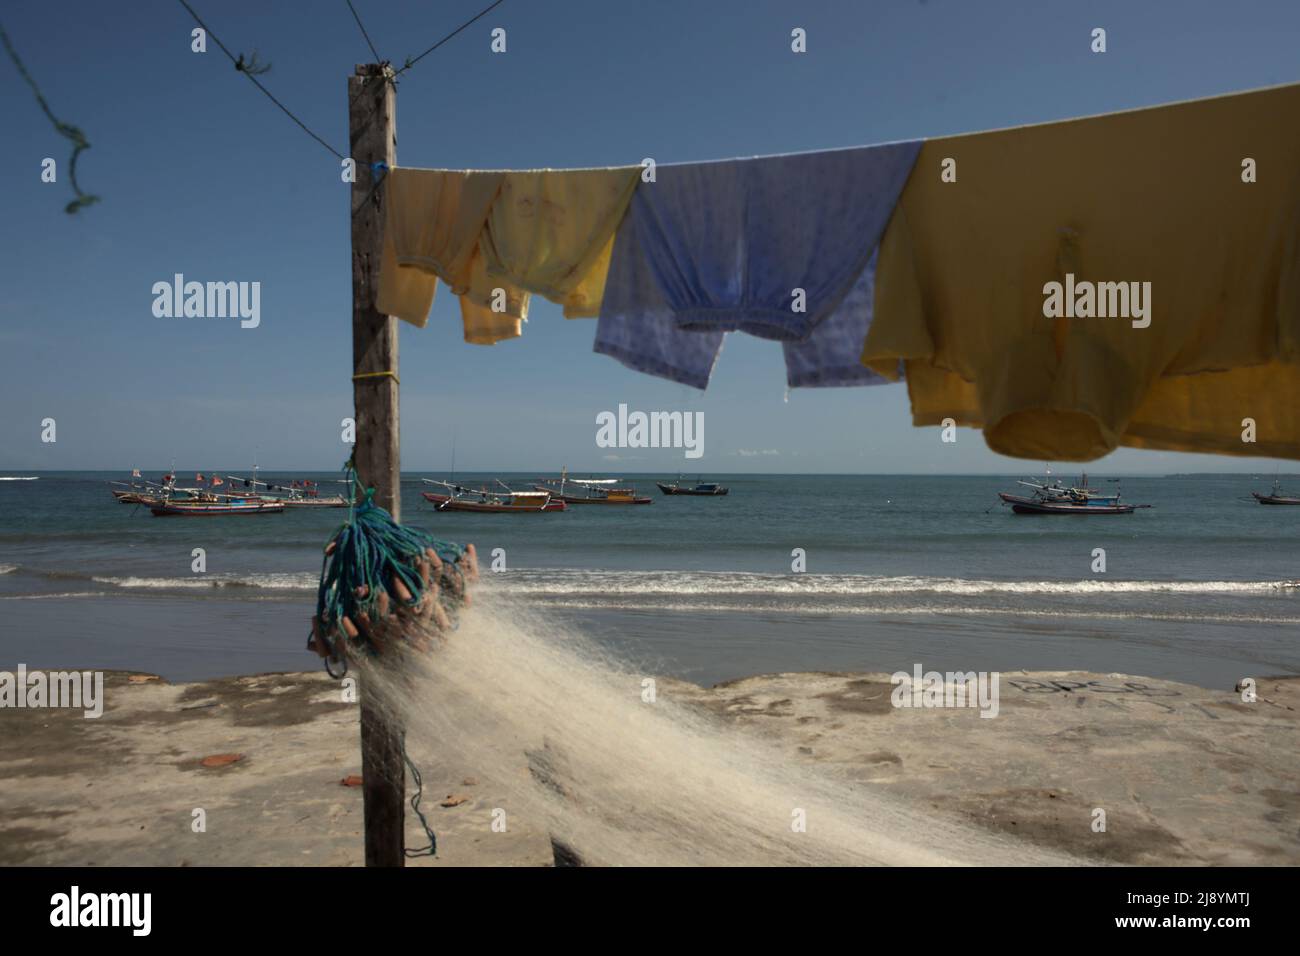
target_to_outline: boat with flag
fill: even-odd
[[[498,480],[503,490],[498,491],[483,487],[475,489],[450,482],[422,479],[425,483],[444,488],[443,492],[424,491],[421,495],[439,511],[475,512],[480,513],[541,513],[560,512],[566,509],[565,502],[546,491],[516,491]]]
[[[533,486],[535,490],[546,492],[570,505],[647,505],[653,503],[653,498],[638,495],[634,486],[620,485],[621,479],[614,478],[596,479],[568,479],[566,467],[559,479],[540,479]]]
[[[225,478],[235,487],[241,486],[252,491],[264,500],[277,501],[290,508],[341,508],[349,506],[348,498],[341,494],[329,495],[321,495],[318,483],[314,481],[293,479],[288,485],[260,481],[256,476],[257,468],[252,479],[229,475]],[[258,492],[259,488],[266,490]]]
[[[206,479],[202,473],[195,473],[195,481],[208,483],[193,487],[177,487],[175,471],[163,475],[159,484],[141,478],[138,469],[133,471],[132,482],[111,482],[125,487],[110,489],[115,499],[125,504],[139,504],[149,508],[154,516],[205,516],[267,514],[283,512],[285,506],[283,502],[255,494],[244,495],[213,491],[226,484],[220,476],[213,474]]]
[[[712,482],[704,482],[698,478],[694,485],[683,485],[679,474],[677,482],[655,482],[662,494],[669,496],[679,495],[688,496],[725,496],[730,492],[728,487]]]
[[[1100,491],[1088,486],[1087,474],[1083,474],[1079,486],[1067,486],[1057,480],[1049,484],[1027,481],[1016,482],[1033,490],[1031,495],[1022,495],[999,492],[999,497],[1004,504],[1010,505],[1014,514],[1062,514],[1105,515],[1128,514],[1140,508],[1149,508],[1151,505],[1136,505],[1123,503],[1118,487],[1113,494]]]
[[[1275,480],[1270,493],[1264,494],[1252,492],[1253,497],[1260,505],[1293,505],[1300,506],[1300,496],[1283,494],[1279,480]]]
[[[202,487],[177,487],[175,474],[170,472],[161,476],[158,482],[143,479],[139,469],[133,469],[131,481],[110,481],[110,492],[119,503],[148,505],[167,498],[188,499],[192,497],[201,497],[207,493],[207,489]],[[196,480],[203,480],[201,475],[196,475]]]

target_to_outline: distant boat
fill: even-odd
[[[503,491],[496,491],[485,488],[473,489],[452,483],[421,479],[427,483],[443,487],[447,493],[423,492],[422,496],[440,511],[450,511],[488,513],[542,513],[564,511],[566,507],[565,502],[556,498],[546,491],[516,491],[501,483]]]
[[[1270,494],[1262,494],[1252,491],[1252,495],[1259,504],[1264,505],[1300,505],[1300,496],[1282,494],[1279,480],[1275,481]]]
[[[253,480],[227,474],[226,479],[232,483],[231,488],[241,484],[257,493],[261,500],[279,502],[290,508],[339,508],[348,507],[350,502],[343,494],[321,496],[316,482],[304,480],[294,480],[287,486],[264,482],[257,479],[257,469],[255,465]],[[257,492],[258,487],[265,488],[266,492]]]
[[[114,497],[119,503],[128,504],[142,504],[156,499],[142,491],[138,491],[118,490],[114,489],[110,491]]]
[[[250,499],[226,498],[224,500],[210,501],[190,499],[178,500],[157,500],[147,503],[154,516],[210,516],[268,514],[283,513],[284,503],[267,501],[256,498]]]
[[[1028,496],[999,492],[999,497],[1003,503],[1011,505],[1014,514],[1063,514],[1104,515],[1129,514],[1139,508],[1147,508],[1151,505],[1134,505],[1121,503],[1121,493],[1107,494],[1088,487],[1086,473],[1082,478],[1079,486],[1070,487],[1061,484],[1059,480],[1049,485],[1035,482],[1020,481],[1016,483],[1033,488],[1033,494]]]
[[[693,486],[682,486],[679,475],[678,481],[673,483],[657,482],[657,486],[663,495],[712,496],[726,496],[729,492],[728,488],[716,483],[699,481]]]
[[[148,504],[172,498],[187,500],[191,498],[204,499],[207,494],[206,489],[196,488],[175,487],[174,478],[169,478],[167,482],[162,484],[143,479],[129,483],[122,481],[111,481],[110,485],[117,485],[123,487],[110,489],[112,495],[120,504]]]
[[[565,468],[560,479],[543,479],[533,486],[535,490],[546,492],[568,504],[579,505],[647,505],[653,503],[653,499],[646,496],[639,496],[633,486],[617,487],[620,479],[569,479]]]

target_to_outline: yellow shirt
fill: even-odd
[[[379,289],[376,298],[376,309],[421,327],[425,326],[434,297],[437,277],[446,282],[458,296],[469,290],[471,265],[492,204],[506,176],[501,172],[485,172],[392,168],[384,180],[385,232]]]
[[[564,306],[564,315],[569,318],[598,316],[615,233],[639,180],[641,166],[600,169],[548,170],[508,173],[493,204],[481,241],[487,280],[503,280],[517,288],[540,294]],[[484,291],[474,287],[470,296],[482,305]]]
[[[1300,107],[1300,84],[1279,88],[1065,122],[931,140],[924,147],[882,242],[877,268],[874,316],[862,362],[892,379],[903,359],[916,425],[938,424],[946,418],[983,428],[987,445],[1003,455],[1042,460],[1091,460],[1123,445],[1161,449],[1300,458]],[[1254,420],[1256,441],[1243,441],[1243,419]],[[955,182],[943,182],[944,162],[955,160]],[[1252,160],[1255,182],[1242,181],[1246,160]]]
[[[640,167],[562,171],[484,172],[398,168],[387,176],[385,241],[376,308],[423,328],[434,299],[437,278],[443,280],[459,296],[465,342],[488,345],[521,335],[532,291],[563,305],[566,318],[598,316],[616,230],[638,181]]]

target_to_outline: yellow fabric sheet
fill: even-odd
[[[1012,457],[1088,461],[1123,445],[1172,450],[1300,458],[1300,92],[1298,85],[1078,120],[932,140],[924,146],[879,250],[874,317],[863,351],[863,363],[893,379],[903,359],[916,426],[955,422],[983,427],[989,448]],[[1136,328],[1132,317],[1045,317],[1046,284],[1068,280],[1075,283],[1150,282],[1149,326]],[[1255,421],[1256,442],[1243,442],[1243,418]],[[1257,182],[1243,182],[1243,160],[1254,160]],[[956,182],[942,181],[943,162],[955,159]]]
[[[387,179],[385,243],[376,308],[423,328],[434,299],[437,278],[442,280],[459,296],[465,342],[486,345],[521,335],[532,291],[563,305],[566,318],[598,316],[615,235],[639,178],[639,167],[561,171],[479,172],[399,168],[391,170]]]

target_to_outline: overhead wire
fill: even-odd
[[[255,53],[246,61],[242,53],[237,57],[232,53],[186,0],[177,1],[188,11],[195,21],[229,58],[236,69],[248,78],[254,85],[298,126],[338,159],[345,160],[344,154],[335,149],[311,129],[267,89],[257,78],[255,74],[264,72],[270,67],[256,63]]]

